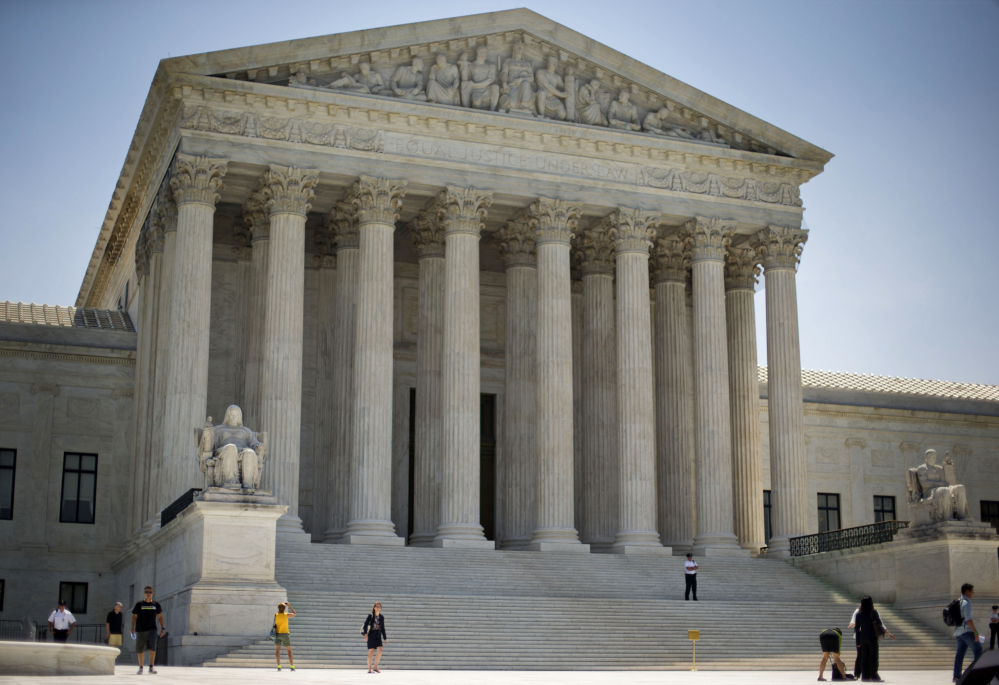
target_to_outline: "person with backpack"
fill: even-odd
[[[275,635],[274,639],[276,660],[278,673],[282,670],[280,657],[281,647],[284,646],[289,662],[291,672],[295,671],[290,639],[289,619],[297,615],[295,611],[288,602],[284,602],[278,605],[278,611],[274,617],[274,629]]]
[[[861,600],[860,607],[856,615],[855,626],[855,633],[859,650],[861,673],[861,680],[867,682],[883,682],[878,674],[879,662],[879,641],[884,635],[888,635],[891,639],[896,639],[887,630],[878,613],[874,608],[873,599],[869,596],[864,596]]]
[[[824,630],[820,634],[820,646],[823,651],[823,655],[820,665],[818,681],[826,681],[823,676],[825,667],[830,656],[833,658],[832,676],[832,680],[852,680],[853,676],[847,676],[845,666],[840,658],[840,653],[842,641],[842,631],[838,628]]]
[[[948,609],[954,619],[954,636],[957,643],[953,675],[954,683],[962,676],[964,657],[969,647],[973,650],[973,664],[981,655],[983,650],[979,640],[979,633],[972,619],[972,599],[974,595],[974,586],[968,582],[961,586],[962,597],[957,601],[960,616],[958,620],[952,604]]]

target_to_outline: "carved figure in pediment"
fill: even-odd
[[[954,462],[947,452],[942,466],[936,465],[937,451],[930,449],[925,452],[925,464],[906,470],[906,483],[909,496],[910,508],[913,511],[916,525],[925,524],[954,519],[963,520],[972,520],[967,504],[965,486],[957,483],[954,468]]]
[[[501,95],[498,105],[500,111],[534,114],[534,91],[533,87],[534,77],[533,63],[524,59],[524,46],[520,42],[513,46],[512,57],[504,63],[500,73]]]
[[[497,83],[497,69],[495,65],[486,61],[487,51],[486,46],[479,46],[476,50],[476,60],[470,63],[467,59],[467,53],[463,53],[458,63],[461,73],[461,101],[463,106],[478,109],[496,111],[500,95],[500,89]]]
[[[206,478],[206,485],[234,489],[258,489],[266,452],[266,433],[256,433],[242,425],[242,410],[235,404],[227,408],[224,423],[213,427],[209,416],[204,428],[195,431],[200,467]]]
[[[340,78],[330,83],[326,87],[332,89],[340,89],[367,94],[377,94],[385,88],[384,80],[380,73],[371,70],[371,65],[367,62],[361,62],[359,65],[359,73],[356,77],[352,77],[345,72],[342,73]]]
[[[566,120],[566,108],[564,102],[571,95],[564,88],[564,79],[556,73],[557,59],[556,55],[549,55],[545,69],[537,70],[535,78],[538,87],[537,100],[537,111],[540,116],[562,120]]]
[[[592,79],[589,83],[585,83],[577,90],[576,105],[577,116],[580,122],[591,125],[607,126],[607,120],[604,114],[602,104],[599,98],[599,93],[601,85],[599,79]]]
[[[703,141],[725,144],[726,143],[725,139],[710,128],[703,128],[698,138]]]
[[[632,131],[640,131],[641,129],[637,107],[629,102],[630,96],[629,92],[623,89],[619,93],[618,99],[611,103],[608,112],[609,127]]]
[[[404,65],[397,68],[390,80],[390,87],[395,97],[419,101],[426,101],[428,96],[424,93],[423,76],[423,60],[419,57],[414,57],[410,65]]]
[[[316,84],[315,80],[308,78],[305,72],[301,71],[293,74],[289,77],[289,85],[297,84],[315,86]]]
[[[644,131],[658,135],[690,139],[694,139],[694,135],[682,127],[677,126],[673,126],[667,123],[669,112],[668,108],[663,107],[656,111],[650,111],[643,120],[642,128]]]
[[[460,90],[461,80],[458,67],[447,63],[446,55],[439,53],[436,57],[436,62],[429,70],[426,88],[427,101],[448,105],[456,106],[460,104]]]

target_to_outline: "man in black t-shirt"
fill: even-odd
[[[107,614],[106,621],[106,641],[109,646],[113,646],[122,647],[122,629],[123,625],[122,602],[116,602],[113,610]]]
[[[156,624],[158,618],[160,625],[159,637],[163,637],[165,633],[165,626],[161,607],[158,603],[153,601],[153,587],[147,586],[144,590],[144,599],[137,603],[133,609],[131,631],[136,641],[136,650],[138,654],[139,666],[138,674],[142,674],[143,670],[145,652],[148,646],[150,654],[149,673],[155,674],[154,663],[157,637]]]

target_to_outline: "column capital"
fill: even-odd
[[[613,226],[609,219],[605,218],[594,226],[577,232],[577,240],[574,246],[574,260],[578,265],[580,273],[583,277],[596,274],[613,275],[615,264],[615,242],[612,232]]]
[[[443,208],[439,196],[430,200],[425,207],[410,224],[410,236],[418,254],[419,259],[428,258],[444,258],[444,228],[441,218]]]
[[[380,223],[394,226],[406,191],[407,181],[372,177],[361,175],[349,193],[350,200],[356,208],[358,226],[369,223]]]
[[[529,224],[536,234],[536,244],[555,242],[569,244],[577,227],[582,208],[579,204],[562,199],[539,197],[537,201],[531,203],[528,209]]]
[[[771,225],[756,234],[755,248],[759,259],[766,270],[777,269],[795,269],[808,237],[808,230],[776,226]]]
[[[748,290],[755,291],[755,285],[759,282],[757,278],[761,272],[759,265],[759,259],[755,249],[749,248],[735,248],[729,247],[725,254],[725,265],[724,269],[725,287],[726,292],[734,290]]]
[[[507,268],[522,266],[535,267],[537,263],[536,242],[536,235],[529,218],[524,214],[514,219],[509,221],[494,234],[494,239],[498,243]]]
[[[338,201],[325,218],[325,224],[332,233],[336,251],[343,249],[357,249],[359,245],[358,229],[359,225],[358,216],[358,208],[359,204],[357,183],[347,189],[342,200]]]
[[[270,219],[266,205],[268,197],[266,192],[257,190],[251,193],[243,208],[243,223],[249,233],[251,243],[258,240],[269,240]]]
[[[440,204],[440,219],[444,227],[445,235],[456,233],[469,233],[479,236],[489,207],[492,201],[492,192],[478,190],[474,188],[462,188],[448,185],[439,195],[438,200]]]
[[[654,242],[651,254],[650,263],[655,283],[672,282],[687,283],[690,277],[691,261],[690,249],[683,238],[657,238]]]
[[[335,268],[336,236],[335,232],[329,225],[328,221],[321,225],[315,227],[315,244],[318,252],[317,259],[317,266],[324,266],[323,260],[329,257],[330,261],[330,268]]]
[[[725,251],[729,245],[732,233],[737,223],[735,220],[725,220],[714,218],[695,217],[685,223],[685,231],[688,236],[687,241],[691,251],[692,262],[709,260],[718,261],[724,261]]]
[[[161,186],[158,194],[155,206],[159,229],[162,234],[176,231],[177,227],[177,206],[170,183],[164,182]],[[158,251],[162,251],[162,240],[159,247]]]
[[[635,252],[647,254],[661,219],[660,213],[637,208],[620,207],[608,216],[612,226],[610,233],[614,239],[616,254]]]
[[[306,216],[311,207],[311,202],[315,197],[313,189],[318,181],[318,170],[305,169],[275,165],[270,165],[269,170],[264,173],[261,182],[261,190],[267,194],[266,206],[270,216],[281,213],[288,213]]]
[[[212,158],[204,156],[194,156],[179,153],[175,155],[170,174],[170,185],[173,192],[173,198],[177,205],[192,203],[208,204],[214,207],[220,197],[219,192],[225,188],[222,179],[227,171],[227,160],[220,158]]]

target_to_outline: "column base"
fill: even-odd
[[[435,539],[435,534],[413,534],[409,539],[409,546],[420,547],[431,547]]]
[[[405,542],[404,538],[398,536],[354,534],[348,533],[335,542],[336,544],[378,546],[382,546],[405,547]]]
[[[672,548],[666,547],[659,545],[634,545],[626,544],[618,545],[616,544],[607,550],[607,553],[635,556],[672,556]]]
[[[485,550],[496,550],[496,542],[483,539],[479,540],[473,539],[451,538],[439,538],[434,540],[430,547],[441,549],[462,549]]]
[[[739,557],[746,558],[750,557],[750,551],[740,546],[735,535],[728,533],[710,533],[696,536],[693,545],[692,552],[695,556],[710,557]]]
[[[769,542],[767,552],[764,556],[768,558],[787,559],[791,558],[790,549],[789,537],[785,536],[781,537],[773,537]]]
[[[590,546],[579,542],[534,542],[528,545],[525,549],[528,551],[558,553],[571,553],[588,554],[590,551]]]
[[[285,514],[278,519],[276,523],[276,531],[277,539],[284,544],[290,542],[295,543],[311,544],[311,535],[304,531],[301,519],[294,515]]]
[[[674,556],[684,556],[693,550],[693,540],[680,540],[678,541],[664,541],[662,545],[671,547]]]

